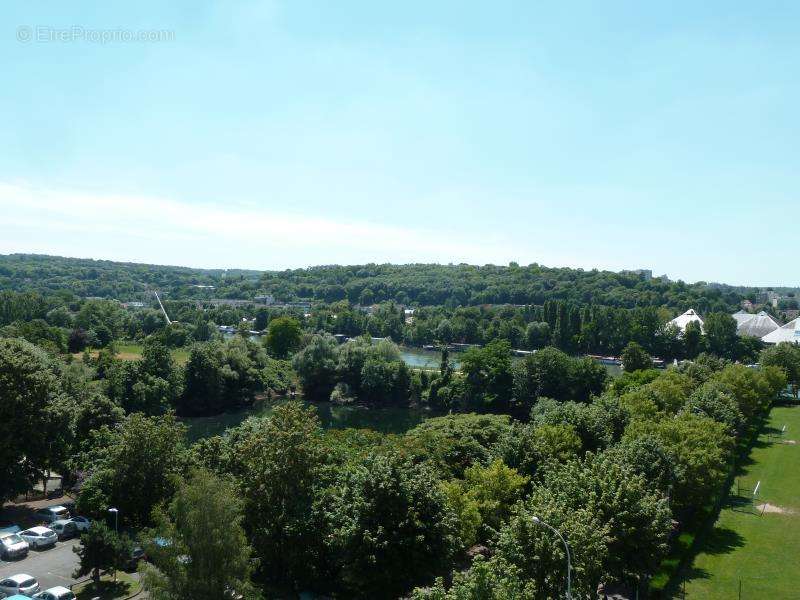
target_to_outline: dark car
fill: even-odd
[[[132,550],[130,555],[124,565],[124,570],[129,571],[134,571],[137,569],[139,561],[147,559],[145,553],[142,547],[137,545]]]

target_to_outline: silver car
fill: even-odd
[[[17,574],[0,580],[0,592],[10,595],[19,594],[27,596],[31,596],[41,589],[36,579],[27,574]]]
[[[87,517],[79,516],[72,516],[69,520],[75,524],[79,532],[83,532],[88,530],[91,526],[91,521]]]
[[[0,555],[4,560],[8,560],[27,556],[29,549],[29,544],[16,533],[12,533],[10,534],[0,535]]]
[[[63,519],[68,519],[70,516],[68,509],[66,507],[59,505],[38,509],[34,515],[38,521],[48,523]]]
[[[75,594],[67,588],[62,586],[57,586],[39,593],[34,596],[34,600],[75,600],[76,598]]]
[[[63,540],[70,539],[78,535],[77,525],[70,520],[58,520],[53,522],[48,527],[57,534],[59,540]]]
[[[18,534],[21,538],[29,544],[31,548],[38,549],[50,547],[54,546],[58,538],[57,533],[46,527],[38,526],[23,531]]]

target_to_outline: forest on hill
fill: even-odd
[[[757,299],[759,291],[718,284],[674,282],[630,273],[546,267],[536,264],[522,266],[512,263],[506,266],[442,265],[436,264],[325,266],[279,271],[200,269],[24,254],[0,255],[0,289],[43,293],[68,292],[80,297],[96,297],[126,301],[149,299],[148,291],[155,289],[174,300],[212,298],[249,299],[268,294],[279,301],[310,300],[330,303],[343,300],[362,305],[391,301],[410,306],[472,306],[490,304],[542,305],[549,300],[563,300],[580,306],[595,305],[625,308],[644,307],[664,307],[680,312],[692,307],[702,313],[735,310],[744,298]]]

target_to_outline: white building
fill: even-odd
[[[778,329],[781,326],[767,313],[762,311],[757,314],[748,313],[744,311],[740,311],[732,315],[737,323],[737,331],[738,335],[762,338],[766,335]]]
[[[701,317],[692,309],[690,309],[672,320],[666,325],[675,325],[681,332],[685,332],[686,326],[691,322],[698,322],[702,332],[704,328],[704,323]]]
[[[761,338],[764,343],[771,344],[777,344],[783,342],[797,343],[800,344],[800,318],[797,318],[767,334]]]

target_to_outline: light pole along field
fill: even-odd
[[[686,598],[714,600],[778,598],[800,598],[800,569],[797,564],[800,553],[800,405],[773,407],[766,426],[754,446],[712,530],[703,542],[700,552],[686,574]],[[753,493],[759,481],[758,491],[754,498]]]

